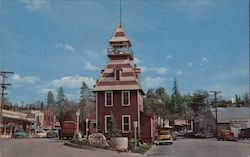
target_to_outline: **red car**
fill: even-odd
[[[74,136],[76,132],[76,126],[77,128],[76,123],[75,121],[64,121],[62,126],[60,130],[59,131],[59,137],[60,139],[64,139],[65,137],[67,138],[71,138],[71,140]]]

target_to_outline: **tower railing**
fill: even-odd
[[[133,52],[131,48],[118,48],[120,47],[116,48],[113,47],[109,48],[107,50],[107,55],[119,55],[117,54],[124,55],[131,55],[133,58]]]

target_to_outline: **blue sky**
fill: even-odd
[[[168,94],[172,94],[173,77],[177,78],[179,88],[182,94],[193,93],[196,89],[217,90],[222,90],[221,96],[225,99],[231,99],[236,94],[241,95],[248,91],[249,61],[249,55],[248,0],[160,0],[152,1],[140,0],[136,1],[130,0],[123,0],[122,5],[122,22],[128,36],[132,43],[135,57],[135,63],[142,68],[141,82],[145,91],[149,88],[156,88],[160,86],[166,88]],[[13,103],[30,103],[38,101],[45,101],[49,90],[53,91],[56,97],[57,89],[62,85],[68,98],[74,100],[79,100],[79,89],[83,80],[91,87],[100,76],[100,72],[107,62],[106,50],[108,46],[108,41],[113,34],[119,22],[119,0],[113,0],[50,0],[1,0],[1,26],[0,30],[1,36],[1,70],[12,71],[16,74],[9,77],[8,82],[13,85],[8,88],[9,98]]]

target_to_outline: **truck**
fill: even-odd
[[[63,139],[65,138],[70,139],[68,138],[72,139],[74,136],[76,132],[76,128],[77,126],[75,121],[64,121],[62,124],[62,126],[60,130],[59,131],[59,139]]]

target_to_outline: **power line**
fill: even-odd
[[[0,113],[0,136],[2,133],[2,127],[3,123],[2,112],[4,104],[4,96],[8,94],[4,92],[6,91],[4,90],[7,90],[7,87],[11,85],[11,84],[5,82],[8,77],[6,76],[9,74],[14,74],[14,72],[4,71],[0,71],[0,76],[2,77],[1,90],[1,94],[0,92],[1,96],[1,100]]]
[[[218,113],[217,109],[217,105],[216,104],[218,99],[217,98],[217,94],[222,92],[220,91],[209,91],[214,94],[214,102],[213,100],[215,109],[215,115],[216,127],[216,131],[215,132],[217,137],[218,131],[218,122],[217,111]]]

